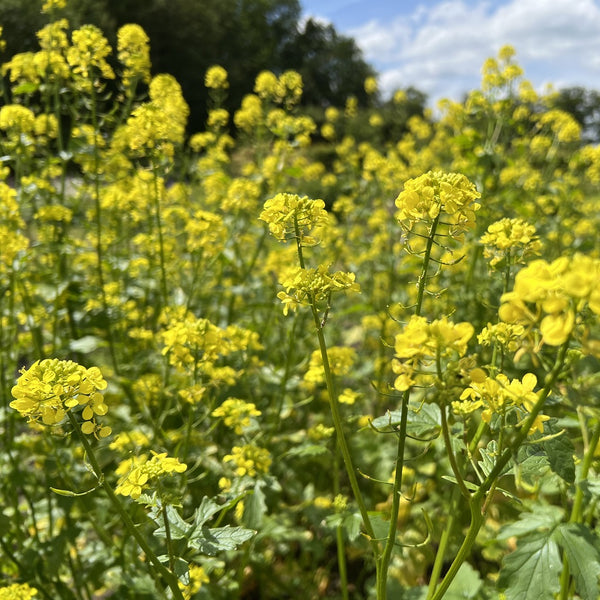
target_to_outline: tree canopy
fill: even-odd
[[[111,44],[115,43],[117,30],[122,25],[135,22],[143,27],[151,41],[152,73],[169,72],[177,78],[191,109],[190,129],[201,128],[206,113],[207,97],[203,82],[204,74],[211,65],[220,64],[229,72],[229,108],[237,108],[244,94],[252,90],[256,75],[264,69],[279,73],[291,69],[301,72],[304,82],[304,103],[325,106],[344,103],[346,96],[354,95],[363,106],[369,100],[363,89],[364,79],[375,72],[366,62],[354,39],[338,34],[332,25],[322,25],[312,20],[301,23],[301,8],[297,0],[165,0],[71,0],[64,12],[73,28],[90,22],[101,28]],[[19,52],[38,49],[35,32],[43,26],[47,17],[40,13],[41,0],[4,0],[0,5],[0,24],[4,25],[7,57]]]

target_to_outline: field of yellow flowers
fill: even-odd
[[[115,51],[94,25],[73,30],[58,17],[38,33],[40,50],[12,56],[1,68],[6,82],[0,114],[0,599],[338,599],[407,600],[471,599],[597,600],[600,594],[599,478],[600,434],[600,147],[582,144],[579,124],[532,89],[508,46],[484,64],[482,84],[462,102],[442,101],[438,119],[411,118],[407,135],[384,147],[341,134],[357,114],[355,102],[328,110],[321,128],[299,108],[303,85],[299,74],[262,72],[234,115],[225,110],[228,74],[217,65],[204,76],[212,100],[205,131],[186,136],[187,106],[176,79],[164,73],[150,78],[149,39],[136,24],[121,27]],[[314,159],[317,138],[328,160]],[[374,111],[370,127],[382,126]],[[51,15],[60,2],[46,2]]]

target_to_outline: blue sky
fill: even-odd
[[[517,51],[516,61],[525,69],[525,75],[541,93],[549,83],[557,88],[579,85],[593,89],[600,89],[600,0],[300,0],[304,14],[333,24],[338,32],[354,37],[365,57],[379,72],[380,87],[385,94],[411,85],[427,93],[432,104],[443,97],[459,100],[465,91],[479,87],[482,64],[487,57],[494,56],[502,45],[511,44]]]

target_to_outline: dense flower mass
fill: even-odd
[[[535,325],[539,325],[543,342],[556,347],[566,342],[575,328],[577,315],[587,306],[595,315],[600,315],[600,261],[577,253],[572,259],[562,257],[550,263],[544,260],[535,260],[516,274],[513,290],[503,295],[499,313],[501,319],[508,323],[520,325],[530,329]]]
[[[481,195],[470,181],[464,175],[457,173],[446,173],[439,171],[431,171],[414,179],[408,180],[404,185],[404,190],[397,196],[396,205],[398,209],[397,219],[409,229],[416,223],[429,223],[438,220],[448,226],[449,236],[461,239],[462,233],[475,226],[475,211],[479,209],[479,205],[477,201]]]
[[[37,596],[37,591],[35,588],[31,588],[28,584],[12,584],[12,585],[0,587],[0,600],[29,600],[35,596]]]
[[[156,480],[177,473],[182,473],[186,471],[187,465],[181,462],[176,458],[168,457],[166,453],[157,453],[152,450],[152,456],[144,455],[127,459],[121,462],[116,470],[116,474],[120,476],[117,482],[117,486],[115,492],[120,495],[129,496],[133,499],[139,498],[142,492],[155,484]]]
[[[509,263],[524,262],[526,258],[539,254],[542,247],[534,226],[527,223],[521,219],[511,219],[505,218],[490,225],[486,233],[479,240],[484,246],[484,257],[490,261],[490,265],[494,267],[506,259]]]
[[[81,414],[84,421],[81,428],[84,433],[93,433],[105,438],[111,431],[110,427],[101,426],[96,423],[96,416],[104,416],[108,409],[101,392],[108,386],[98,367],[86,368],[74,362],[55,359],[45,359],[36,362],[28,368],[23,368],[16,384],[11,391],[14,399],[9,405],[18,411],[31,422],[41,421],[45,425],[55,425],[61,423],[68,412],[76,407],[83,407]]]
[[[271,234],[280,241],[296,238],[303,245],[315,244],[318,239],[309,234],[317,228],[327,226],[330,222],[330,217],[325,209],[325,203],[321,200],[313,200],[307,197],[301,197],[295,194],[281,193],[266,201],[259,218],[267,223]]]

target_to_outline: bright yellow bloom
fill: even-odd
[[[253,477],[260,473],[267,473],[272,461],[270,453],[266,449],[251,444],[247,445],[233,447],[232,453],[224,457],[224,462],[232,462],[236,465],[235,474],[241,477],[245,475]]]
[[[107,79],[114,79],[115,75],[106,58],[111,52],[111,48],[100,29],[93,25],[83,25],[81,28],[72,32],[72,45],[67,50],[67,60],[77,78],[79,87],[86,92],[90,92],[98,74]]]
[[[46,359],[36,362],[28,369],[22,368],[21,374],[11,392],[15,399],[9,405],[18,411],[31,422],[40,421],[46,425],[54,425],[61,422],[68,411],[78,406],[83,406],[82,417],[86,422],[82,425],[82,432],[96,434],[100,437],[105,437],[110,434],[110,428],[97,426],[95,416],[104,416],[108,409],[100,392],[106,388],[107,384],[98,368],[94,367],[88,369],[72,361],[64,361],[56,359]]]
[[[262,414],[256,407],[254,403],[250,403],[240,399],[234,398],[229,398],[211,413],[213,417],[222,417],[225,425],[228,427],[233,428],[236,434],[240,435],[243,433],[243,429],[249,426],[251,422],[251,417],[258,416]]]
[[[28,584],[10,584],[12,585],[0,587],[0,600],[30,600],[33,596],[37,595],[37,591],[35,588],[31,588]]]
[[[484,246],[484,257],[490,260],[490,264],[493,268],[507,258],[511,264],[524,261],[527,257],[539,254],[542,247],[541,243],[536,235],[535,227],[520,219],[511,219],[505,218],[490,225],[486,233],[479,240]]]
[[[224,90],[229,87],[227,71],[223,67],[219,65],[215,65],[208,69],[205,75],[205,87],[212,89],[220,89]]]
[[[439,171],[430,171],[414,179],[408,180],[404,185],[404,190],[397,196],[396,205],[399,210],[396,218],[403,223],[406,228],[410,230],[415,223],[430,223],[437,219],[447,224],[449,236],[460,239],[462,233],[475,226],[475,211],[479,209],[477,199],[481,196],[474,186],[464,175],[457,173],[446,173]]]
[[[118,59],[125,66],[122,77],[123,85],[128,91],[135,82],[139,80],[149,84],[150,78],[150,56],[149,39],[143,28],[136,24],[127,24],[118,29],[117,40]]]
[[[327,354],[332,374],[339,376],[347,375],[351,370],[357,359],[357,354],[355,349],[351,347],[333,346],[328,348]],[[322,356],[320,350],[316,350],[312,352],[308,369],[304,376],[304,381],[313,384],[320,384],[325,382]]]
[[[202,566],[190,564],[188,568],[189,576],[189,582],[186,586],[179,580],[178,585],[182,592],[185,600],[189,600],[201,589],[202,585],[209,582],[209,579]]]
[[[280,292],[276,295],[284,305],[283,311],[286,316],[290,309],[295,310],[298,305],[309,305],[328,299],[331,293],[341,291],[353,291],[360,292],[360,286],[355,280],[355,273],[338,271],[331,273],[326,265],[320,265],[316,268],[306,269],[299,267],[291,268],[279,283],[285,288],[285,292]]]
[[[43,13],[48,13],[54,11],[52,10],[57,10],[66,8],[67,4],[67,0],[45,0],[44,4],[43,4],[41,9]]]
[[[325,208],[324,200],[312,200],[305,196],[301,197],[295,194],[285,193],[278,193],[276,196],[266,201],[259,218],[268,224],[271,234],[281,242],[291,238],[297,238],[301,244],[310,245],[316,243],[316,239],[308,234],[317,227],[325,226],[330,223],[330,218]]]
[[[168,457],[166,453],[157,453],[153,451],[151,459],[146,455],[130,458],[122,461],[114,472],[121,477],[117,481],[116,493],[136,499],[156,480],[175,473],[183,473],[187,469],[187,465],[181,462],[176,458]]]
[[[365,79],[364,86],[365,92],[370,95],[371,95],[375,94],[378,90],[378,86],[377,79],[374,77],[368,77]]]

